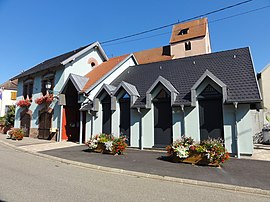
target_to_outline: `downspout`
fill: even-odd
[[[90,139],[92,139],[93,135],[93,116],[90,111],[90,109],[88,112],[91,116],[91,128],[90,137],[91,135]]]
[[[80,131],[79,144],[82,144],[82,139],[83,127],[83,123],[82,119],[83,119],[82,111],[80,111]]]
[[[186,131],[185,126],[185,114],[184,105],[181,105],[181,109],[183,113],[183,131],[182,129],[183,133],[181,136],[183,135],[184,138],[185,136],[185,129]]]
[[[239,138],[237,126],[238,125],[237,120],[237,114],[238,102],[234,102],[233,105],[234,103],[234,109],[235,123],[235,133],[236,139],[237,153],[237,158],[241,159],[240,158],[240,151]]]
[[[62,133],[63,119],[63,105],[61,105],[60,108],[60,125],[59,123],[60,127],[59,125],[59,131],[57,139],[58,142],[61,142],[62,140]]]
[[[142,114],[139,107],[138,109],[137,107],[137,110],[141,117],[140,116],[139,125],[139,131],[141,143],[141,148],[139,149],[143,150],[143,140],[142,125]]]

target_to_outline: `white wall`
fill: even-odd
[[[130,136],[130,146],[133,147],[139,147],[140,145],[140,126],[141,114],[135,109],[131,109],[130,113],[131,117],[131,121]]]
[[[237,132],[239,137],[239,141],[240,153],[243,154],[252,154],[253,152],[253,139],[254,131],[252,121],[252,112],[249,108],[249,104],[239,104],[237,109],[236,112],[236,117],[234,109],[235,110],[233,105],[224,105],[223,109],[224,129],[224,134],[225,146],[227,150],[231,153],[237,153],[237,145],[235,132],[236,132],[235,124],[235,120],[237,120]]]
[[[185,132],[185,136],[188,137],[192,137],[195,141],[199,142],[200,140],[200,136],[199,119],[199,109],[198,102],[196,102],[197,107],[189,107],[185,108],[185,127],[186,125]]]
[[[120,133],[120,127],[119,129],[120,121],[120,107],[118,101],[116,104],[116,110],[114,111],[112,111],[112,118],[111,116],[112,126],[111,124],[112,135],[116,136],[118,137]]]
[[[16,101],[16,98],[15,100],[11,100],[11,94],[12,92],[16,92],[16,90],[12,90],[4,89],[2,91],[2,100],[0,100],[0,117],[4,116],[5,114],[5,112],[6,106],[15,105]]]
[[[154,145],[154,107],[152,103],[152,106],[150,110],[142,110],[142,131],[143,145],[144,143],[143,147],[148,148],[152,148]]]
[[[84,76],[85,75],[93,69],[91,66],[91,64],[88,64],[88,60],[91,58],[93,58],[97,60],[98,64],[101,64],[103,61],[102,57],[98,50],[98,49],[93,48],[91,49],[80,56],[70,63],[66,64],[64,74],[61,76],[64,76],[64,80],[66,80],[70,74],[71,73],[78,75]]]
[[[173,141],[174,141],[181,138],[182,135],[184,135],[184,129],[182,128],[183,126],[183,113],[179,107],[177,108],[172,108],[172,122]]]

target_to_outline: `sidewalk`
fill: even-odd
[[[234,190],[238,190],[237,187],[248,187],[247,192],[260,193],[253,190],[266,190],[268,195],[270,195],[270,161],[254,160],[252,159],[256,157],[247,157],[239,159],[233,158],[226,162],[221,168],[217,168],[201,166],[195,166],[187,164],[175,163],[168,162],[163,160],[159,160],[159,157],[166,156],[166,152],[132,149],[128,149],[125,154],[121,156],[105,155],[89,152],[87,146],[68,142],[63,142],[59,143],[42,140],[27,138],[25,138],[21,141],[16,141],[5,139],[5,135],[0,134],[0,142],[10,145],[12,145],[19,149],[44,155],[54,158],[56,157],[65,160],[70,163],[75,162],[80,163],[80,165],[95,165],[99,170],[99,167],[104,167],[106,171],[110,171],[110,167],[113,173],[117,170],[122,173],[129,173],[133,172],[147,174],[144,176],[159,176],[159,178],[170,179],[173,181],[177,181],[177,179],[182,179],[182,184],[184,179],[191,180],[197,184],[207,186],[212,186],[217,185],[214,187],[224,188],[224,186],[237,186]],[[262,152],[264,157],[267,158],[270,153],[270,146],[257,145],[256,147],[262,147],[256,149],[255,154]]]

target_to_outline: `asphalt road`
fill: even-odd
[[[162,201],[220,201],[243,201],[247,202],[252,201],[270,201],[269,197],[229,191],[212,188],[207,188],[199,186],[185,185],[177,183],[129,176],[124,175],[93,170],[57,162],[33,155],[12,149],[4,145],[0,145],[0,201],[40,201],[98,201]]]

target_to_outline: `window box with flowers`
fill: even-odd
[[[25,100],[21,100],[17,101],[16,106],[23,108],[24,107],[29,107],[31,104],[31,100],[29,99],[23,99]]]
[[[126,137],[122,136],[118,138],[110,134],[99,134],[101,135],[97,135],[92,138],[86,143],[91,151],[105,154],[122,155],[127,147],[126,141]]]
[[[226,150],[221,139],[210,139],[203,141],[200,143],[195,144],[192,138],[188,137],[189,138],[184,138],[180,140],[176,140],[173,144],[166,147],[167,153],[169,154],[170,160],[174,162],[178,162],[189,163],[195,165],[204,165],[218,167],[226,161],[230,157],[228,152]]]
[[[49,104],[53,101],[53,95],[51,94],[47,94],[45,95],[35,99],[35,103],[39,105],[44,104],[42,103]]]

